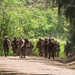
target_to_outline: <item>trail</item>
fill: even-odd
[[[59,62],[55,61],[54,62],[51,58],[50,60],[42,57],[28,56],[25,57],[27,58],[19,58],[17,55],[16,57],[12,56],[4,57],[5,56],[0,56],[0,75],[74,75],[75,73],[75,71],[72,69],[66,68],[66,65],[63,64]]]

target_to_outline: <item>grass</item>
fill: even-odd
[[[60,42],[60,51],[59,56],[61,57],[65,57],[64,46],[65,46],[65,42]]]

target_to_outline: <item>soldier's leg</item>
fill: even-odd
[[[46,48],[45,56],[47,59],[47,50]]]
[[[20,47],[20,58],[22,58],[22,49]]]
[[[20,51],[19,46],[16,51],[16,55],[20,56]]]
[[[7,48],[7,56],[9,53],[9,48]]]
[[[33,49],[31,49],[31,57],[33,53]]]
[[[17,47],[15,55],[17,55],[17,49],[18,49]]]
[[[54,56],[55,52],[53,50],[52,52],[52,56],[53,60],[54,58],[55,54]]]
[[[54,51],[54,55],[56,58],[57,54],[57,51],[55,49]]]
[[[28,57],[30,54],[30,49],[28,47]]]
[[[46,50],[45,48],[43,53],[45,58],[46,58]]]
[[[15,48],[13,51],[13,54],[15,54]]]
[[[25,50],[24,48],[23,53],[24,59],[25,57]]]
[[[47,58],[47,51],[44,52],[44,57]]]
[[[50,59],[51,55],[51,52],[49,50],[49,55],[48,59]]]
[[[32,56],[32,49],[30,49],[30,56]]]
[[[17,48],[14,48],[13,51],[13,55],[16,56],[17,54]]]
[[[40,56],[43,56],[43,51],[41,49]]]
[[[41,56],[43,56],[43,49],[41,47]]]
[[[45,48],[43,52],[44,56],[45,58]]]
[[[7,57],[6,48],[4,48],[4,53],[5,57]]]
[[[66,50],[66,56],[68,56],[68,52]]]
[[[45,57],[47,58],[47,53],[46,51]]]
[[[39,52],[39,57],[40,55],[40,49],[38,50]]]

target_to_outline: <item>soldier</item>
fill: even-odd
[[[49,57],[48,58],[50,59],[52,51],[51,48],[51,44],[50,46],[51,42],[51,39],[49,39],[48,42],[48,53]]]
[[[57,41],[54,41],[54,55],[56,58],[57,54]]]
[[[42,39],[39,39],[38,43],[37,41],[37,47],[39,52],[39,56],[43,56],[43,44]]]
[[[25,42],[25,46],[26,54],[29,55],[30,43],[28,39],[26,37]]]
[[[65,46],[64,53],[65,51],[66,55],[67,57],[70,51],[70,44],[67,42]]]
[[[3,40],[3,45],[5,57],[7,57],[7,56],[9,53],[9,49],[10,41],[6,35],[5,38]]]
[[[30,41],[30,55],[32,55],[33,49],[34,47],[33,42]]]
[[[55,57],[59,57],[59,55],[60,47],[59,42],[55,41],[54,44],[54,55]]]
[[[52,55],[53,60],[54,58],[55,55],[53,54],[55,54],[54,45],[54,39],[52,39],[51,43]]]
[[[48,47],[49,59],[50,59],[52,53],[53,60],[54,58],[54,46],[53,39],[49,39]]]
[[[44,57],[47,58],[48,46],[48,42],[46,38],[43,45],[44,49]]]
[[[16,55],[17,48],[18,48],[17,44],[18,42],[16,38],[17,37],[14,37],[11,42],[12,49],[13,53],[13,55]]]
[[[18,37],[18,48],[20,52],[20,57],[21,59],[23,55],[25,59],[25,40],[20,37],[19,39]]]

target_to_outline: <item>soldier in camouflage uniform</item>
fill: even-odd
[[[30,41],[29,44],[30,42],[30,49],[29,47],[30,55],[32,55],[33,50],[34,46],[33,42]]]
[[[30,44],[28,39],[27,38],[23,39],[25,40],[25,45],[26,55],[29,55]]]
[[[13,53],[13,55],[16,55],[17,48],[18,48],[17,44],[18,42],[16,38],[17,37],[14,37],[11,42],[12,49]]]
[[[46,38],[43,43],[44,51],[44,57],[47,58],[48,46],[48,42]]]
[[[48,48],[49,60],[52,54],[52,56],[53,60],[54,58],[54,44],[52,40],[53,39],[49,39]]]
[[[68,55],[69,54],[71,49],[69,48],[71,47],[69,43],[67,42],[65,46],[64,53],[65,51],[66,55],[67,57]]]
[[[21,59],[23,55],[25,59],[25,40],[20,37],[19,39],[18,37],[18,48],[20,52],[20,57]]]
[[[5,38],[3,40],[3,47],[5,56],[6,58],[9,53],[9,49],[10,41],[6,35]]]
[[[42,39],[39,39],[38,43],[37,41],[37,47],[39,52],[39,56],[43,56],[43,43]]]

